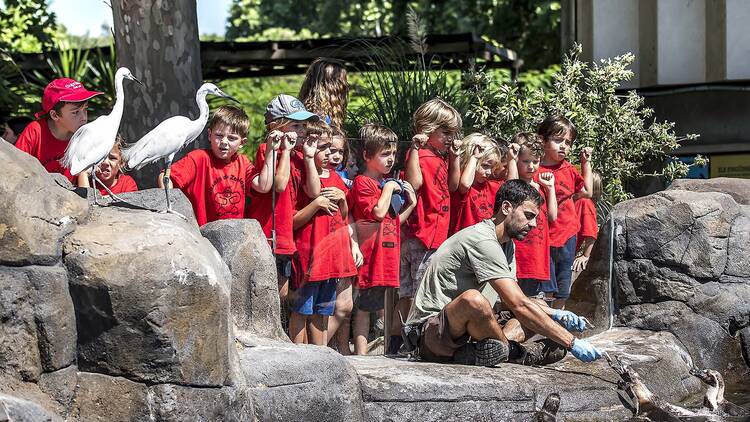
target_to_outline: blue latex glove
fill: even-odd
[[[552,319],[560,324],[570,331],[575,331],[582,332],[586,327],[586,319],[566,310],[555,310],[552,315]]]
[[[573,343],[571,350],[571,353],[578,359],[584,362],[591,362],[598,359],[602,357],[602,352],[592,345],[585,340],[576,338]]]

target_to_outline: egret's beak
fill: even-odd
[[[143,87],[145,87],[145,85],[139,80],[135,77],[131,75],[130,78],[132,80],[137,83]]]
[[[228,99],[237,103],[237,104],[241,104],[242,103],[238,100],[229,95],[225,94],[224,93],[224,97]]]

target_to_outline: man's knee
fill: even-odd
[[[455,301],[458,301],[463,312],[465,312],[474,318],[493,317],[493,309],[489,302],[479,291],[471,289],[466,291],[457,297]]]

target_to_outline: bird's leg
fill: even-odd
[[[96,164],[92,170],[92,173],[94,181],[99,183],[105,190],[108,194],[109,196],[115,200],[122,202],[127,202],[115,194],[102,182],[95,176],[97,169],[98,171],[99,164]],[[95,184],[94,183],[94,188],[96,192],[98,190]]]
[[[169,197],[170,183],[170,174],[172,161],[172,157],[167,158],[166,167],[163,178],[163,182],[164,186],[167,205],[167,209],[163,212],[174,214],[180,217],[185,220],[188,220],[185,216],[176,211],[171,208],[170,195]]]
[[[97,201],[97,193],[98,189],[96,187],[96,183],[95,168],[92,168],[91,173],[91,185],[93,188],[94,201],[94,205],[99,205]]]

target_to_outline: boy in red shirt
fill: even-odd
[[[400,331],[402,318],[405,320],[411,306],[411,300],[432,255],[447,237],[450,221],[450,198],[448,176],[449,170],[454,173],[461,171],[455,167],[457,151],[453,142],[463,126],[460,114],[450,105],[441,99],[435,98],[421,105],[414,113],[413,122],[415,134],[412,139],[412,145],[406,155],[404,177],[415,189],[417,200],[415,210],[405,227],[400,266],[399,300],[396,306],[392,325],[390,329],[389,354],[396,353],[402,342]],[[449,167],[449,149],[452,156],[450,170]]]
[[[370,123],[361,128],[359,134],[363,148],[363,156],[366,167],[364,173],[355,178],[350,195],[353,218],[356,224],[357,237],[364,262],[360,268],[357,283],[356,316],[354,320],[354,341],[356,354],[363,355],[367,353],[367,336],[369,331],[370,313],[384,309],[385,288],[399,287],[400,224],[408,219],[417,201],[413,188],[408,181],[401,182],[391,179],[386,179],[392,170],[395,160],[397,136],[394,132],[382,125]],[[394,195],[404,193],[406,202],[398,209],[392,204]]]
[[[122,155],[121,150],[123,139],[120,135],[117,135],[117,139],[115,144],[110,152],[103,162],[99,165],[96,173],[97,181],[103,183],[107,189],[103,186],[96,186],[102,196],[107,196],[110,192],[116,195],[122,193],[137,191],[138,189],[136,182],[132,177],[122,174]],[[78,174],[77,179],[79,187],[90,187],[90,172],[86,170]]]
[[[319,137],[314,161],[320,182],[321,194],[315,198],[309,198],[303,190],[298,192],[297,209],[293,221],[295,241],[298,253],[293,261],[293,285],[295,289],[294,299],[290,305],[292,311],[289,324],[289,335],[294,343],[307,343],[325,346],[328,342],[327,334],[328,318],[333,315],[335,309],[338,279],[354,276],[357,271],[351,251],[348,224],[348,208],[346,200],[347,187],[339,175],[334,171],[329,169],[329,162],[331,143],[330,128],[322,122],[323,129]],[[314,123],[309,129],[313,131],[316,127]]]
[[[599,172],[593,171],[593,190],[591,199],[575,195],[574,199],[576,210],[580,223],[580,228],[577,235],[577,241],[576,245],[577,255],[573,263],[574,280],[579,273],[586,269],[594,244],[598,236],[598,228],[596,203],[601,196],[602,189],[601,178]]]
[[[286,304],[289,288],[289,280],[292,270],[292,256],[297,251],[293,236],[293,218],[295,211],[295,202],[302,175],[306,174],[306,181],[302,187],[310,198],[316,198],[320,193],[320,183],[314,161],[314,156],[317,150],[314,137],[307,137],[307,123],[320,121],[319,116],[307,111],[302,103],[294,97],[282,94],[277,96],[268,104],[265,115],[267,134],[265,144],[260,145],[254,163],[256,168],[263,168],[267,162],[276,162],[268,168],[274,173],[271,181],[273,188],[255,190],[251,197],[251,206],[245,211],[245,217],[258,220],[273,249],[276,259],[279,292],[282,306]],[[277,146],[275,151],[268,147],[269,143]]]
[[[54,80],[48,84],[44,91],[42,99],[42,111],[35,115],[37,120],[29,124],[19,136],[15,144],[17,148],[37,158],[49,173],[62,173],[72,182],[76,179],[60,163],[70,139],[75,132],[88,121],[87,109],[89,100],[102,93],[85,89],[82,84],[72,79],[61,78]]]
[[[478,133],[472,133],[461,141],[460,169],[459,180],[455,188],[450,191],[450,219],[449,236],[465,228],[490,218],[494,215],[493,209],[496,194],[502,184],[498,181],[490,179],[495,170],[501,165],[502,159],[500,149],[492,139],[485,135]]]
[[[575,255],[576,235],[580,226],[573,201],[573,195],[579,192],[582,197],[591,197],[592,187],[591,163],[592,147],[583,148],[580,159],[583,176],[566,160],[577,134],[575,125],[563,116],[548,116],[539,126],[537,132],[544,142],[544,155],[541,162],[540,171],[554,173],[558,212],[557,219],[550,224],[550,290],[554,292],[553,308],[563,309],[566,301],[569,296],[572,279],[572,267]]]
[[[249,119],[243,110],[233,106],[220,106],[208,122],[208,135],[210,142],[210,150],[193,150],[171,166],[170,187],[180,188],[191,203],[199,226],[215,220],[243,218],[245,207],[245,197],[253,190],[270,189],[270,170],[264,167],[258,174],[246,156],[237,153],[240,146],[245,142],[249,124]],[[157,179],[159,187],[163,188],[163,171]]]
[[[539,207],[539,213],[536,219],[536,227],[522,240],[514,240],[518,285],[527,296],[536,296],[542,291],[552,302],[554,292],[550,284],[550,257],[549,224],[557,219],[557,202],[554,186],[554,174],[550,172],[538,173],[541,158],[544,153],[544,148],[540,139],[534,133],[519,133],[513,136],[513,143],[518,146],[517,172],[520,179],[537,189],[542,197],[542,203]]]

